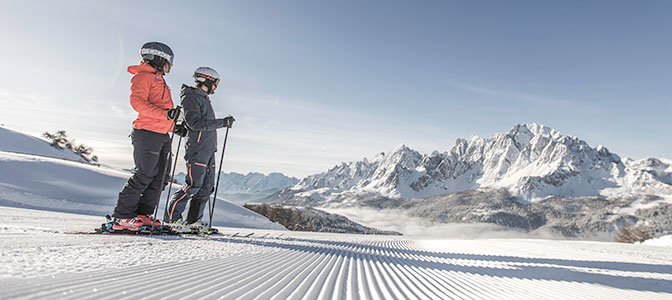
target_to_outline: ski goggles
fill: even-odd
[[[155,49],[144,48],[140,50],[140,54],[142,55],[149,54],[156,55],[165,59],[173,66],[173,62],[174,56],[162,51]]]
[[[209,80],[213,82],[215,86],[218,86],[220,82],[220,80],[219,78],[215,78],[208,76],[207,75],[198,73],[199,74],[196,74],[197,77],[204,78],[204,79]]]

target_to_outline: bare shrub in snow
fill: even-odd
[[[633,227],[630,225],[625,225],[619,229],[616,233],[615,240],[622,243],[629,243],[642,242],[649,239],[653,238],[652,229],[645,225],[640,225]]]

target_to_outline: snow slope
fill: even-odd
[[[57,149],[49,145],[49,143],[42,139],[24,134],[4,127],[0,127],[0,151],[24,153],[42,156],[78,161],[84,161],[83,159],[73,152],[68,149]]]
[[[22,207],[64,212],[73,212],[100,216],[101,222],[106,214],[111,214],[116,203],[117,195],[131,174],[102,166],[98,166],[50,157],[1,151],[0,152],[0,206]],[[218,199],[213,221],[213,225],[253,228],[284,229],[281,225],[269,221],[264,217],[222,199]],[[15,132],[2,131],[2,145],[12,144],[12,147],[4,147],[22,153],[47,153],[47,150],[41,151],[43,144],[50,148],[44,141]],[[158,212],[162,212],[165,206],[168,189],[164,189]],[[179,186],[173,185],[173,193]]]
[[[91,228],[101,220],[90,216],[0,207],[0,299],[131,299],[146,298],[169,299],[672,299],[672,254],[669,247],[592,242],[512,239],[458,240],[439,240],[389,236],[344,235],[221,228],[226,233],[254,233],[250,238],[221,236],[201,237],[157,237],[86,235],[68,233]]]

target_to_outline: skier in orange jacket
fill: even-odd
[[[140,51],[143,61],[138,65],[128,67],[128,72],[134,75],[131,81],[130,105],[139,114],[133,124],[133,130],[131,134],[134,153],[135,171],[119,194],[117,203],[112,215],[113,219],[109,227],[115,230],[138,230],[143,226],[157,226],[162,224],[152,216],[159,201],[160,195],[167,183],[165,174],[169,173],[170,162],[171,140],[169,134],[173,129],[175,119],[179,117],[180,111],[179,107],[175,109],[171,96],[171,92],[166,83],[163,76],[170,72],[173,62],[173,52],[167,45],[157,42],[150,42],[143,45]]]

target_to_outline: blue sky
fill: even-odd
[[[175,66],[166,78],[177,104],[181,83],[192,84],[191,75],[196,66],[211,66],[220,72],[223,82],[212,99],[218,116],[233,115],[238,119],[227,146],[225,171],[268,173],[274,171],[300,177],[325,170],[342,161],[356,160],[389,150],[402,143],[423,153],[450,150],[456,138],[505,132],[518,123],[537,122],[587,141],[592,147],[601,144],[620,155],[635,158],[672,156],[670,125],[672,89],[672,2],[666,1],[199,1],[0,1],[0,105],[0,123],[9,128],[35,134],[63,129],[78,141],[93,147],[103,163],[122,168],[132,167],[129,133],[135,114],[128,102],[129,79],[126,67],[139,61],[138,49],[146,41],[162,41],[175,50]]]

